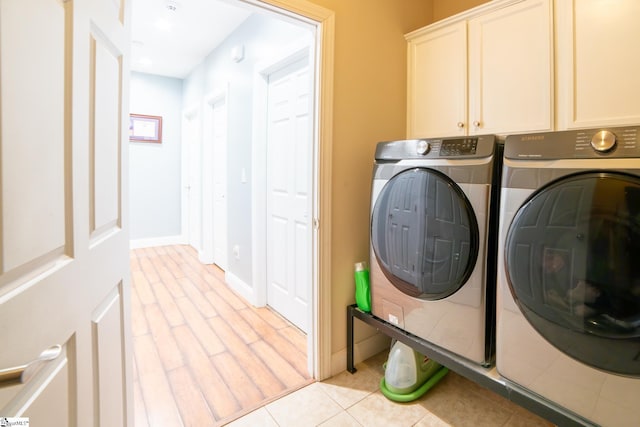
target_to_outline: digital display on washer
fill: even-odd
[[[478,138],[461,138],[459,139],[455,139],[443,140],[441,144],[440,152],[440,156],[458,156],[475,155],[476,153]]]

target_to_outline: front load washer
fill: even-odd
[[[640,245],[640,127],[617,127],[510,136],[506,138],[502,179],[498,260],[497,329],[496,367],[502,377],[543,397],[593,423],[605,426],[637,426],[640,420]]]
[[[497,229],[497,190],[493,180],[500,171],[501,145],[495,136],[409,140],[378,143],[373,174],[371,222],[371,281],[372,311],[374,315],[448,351],[484,366],[492,365],[494,352],[495,318],[495,233]]]

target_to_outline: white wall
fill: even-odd
[[[137,246],[135,240],[153,241],[173,243],[176,237],[181,235],[181,122],[182,100],[182,80],[178,79],[132,72],[130,82],[130,113],[160,116],[163,117],[162,144],[129,142],[130,156],[130,234],[133,246]]]

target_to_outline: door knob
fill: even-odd
[[[62,353],[62,347],[59,345],[55,345],[45,350],[35,359],[27,364],[10,368],[0,370],[0,387],[4,387],[28,382],[31,377],[45,364],[56,359]]]

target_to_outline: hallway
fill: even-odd
[[[154,427],[164,425],[205,426],[221,425],[312,382],[307,370],[306,336],[269,308],[253,308],[224,284],[224,272],[215,266],[203,265],[197,260],[197,252],[188,245],[133,249],[130,254],[132,279],[132,326],[133,330],[135,427]]]

